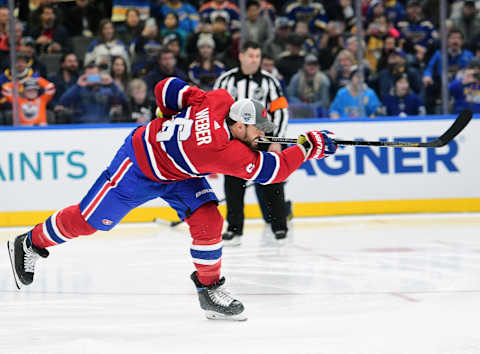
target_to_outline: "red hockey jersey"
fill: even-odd
[[[230,107],[234,102],[228,91],[221,89],[205,92],[194,86],[190,86],[180,79],[168,78],[158,83],[155,88],[156,103],[163,117],[155,119],[148,124],[137,129],[132,139],[135,156],[141,170],[150,179],[160,182],[172,182],[217,173],[234,176],[264,184],[277,183],[284,180],[305,161],[304,149],[297,145],[278,153],[255,151],[240,141],[232,138],[224,118],[228,116]]]

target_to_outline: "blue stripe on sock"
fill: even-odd
[[[222,248],[218,248],[220,249],[209,251],[200,251],[192,249],[190,249],[191,256],[194,258],[202,259],[207,260],[213,260],[220,259],[222,255]]]
[[[51,221],[51,217],[50,217],[46,220],[45,224],[47,228],[48,233],[52,240],[58,244],[64,243],[65,241],[60,238],[55,234]]]

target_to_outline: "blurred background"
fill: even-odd
[[[152,90],[156,82],[168,76],[175,75],[206,90],[211,89],[219,75],[238,65],[239,45],[246,40],[258,42],[262,49],[262,67],[278,79],[289,102],[290,118],[305,118],[399,116],[455,113],[466,107],[478,112],[480,105],[479,85],[480,81],[480,1],[413,0],[367,0],[233,1],[129,0],[95,1],[87,0],[65,1],[42,0],[30,1],[4,1],[0,2],[0,109],[0,125],[30,125],[84,123],[146,122],[153,117],[154,109]],[[43,102],[35,106],[27,102],[37,97]],[[14,106],[13,95],[19,95],[18,110]],[[84,87],[99,87],[93,93]]]

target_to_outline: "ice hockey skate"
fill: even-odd
[[[278,230],[274,232],[274,236],[276,240],[279,245],[283,245],[286,244],[287,238],[287,230]]]
[[[223,245],[226,246],[240,246],[242,241],[242,234],[240,234],[236,232],[227,230],[227,231],[222,234]]]
[[[25,285],[30,285],[33,281],[35,269],[35,264],[39,257],[46,258],[48,257],[49,253],[46,249],[39,248],[33,245],[28,236],[28,233],[17,236],[14,240],[7,241],[7,246],[16,285],[18,289]]]
[[[197,289],[199,298],[200,306],[205,311],[206,319],[219,320],[244,321],[248,318],[241,313],[245,310],[243,304],[239,301],[233,298],[223,287],[225,281],[224,277],[220,278],[218,282],[209,286],[205,286],[197,279],[197,272],[192,272],[191,278]]]

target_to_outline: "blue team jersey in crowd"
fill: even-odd
[[[464,109],[469,109],[476,113],[480,113],[480,85],[477,83],[473,83],[464,85],[461,80],[457,79],[449,84],[449,90],[450,94],[454,99],[454,113],[458,113]]]
[[[210,70],[204,69],[199,62],[195,61],[191,64],[189,68],[188,75],[189,79],[196,85],[200,87],[204,87],[208,86],[209,89],[212,89],[216,79],[221,76],[221,74],[225,72],[225,68],[224,64],[220,62],[215,60]]]
[[[92,89],[92,87],[82,87],[76,84],[65,92],[60,99],[60,104],[66,106],[71,106],[74,110],[72,121],[72,123],[107,123],[111,121],[110,114],[111,105],[122,105],[127,103],[127,98],[117,85],[113,83],[108,85],[98,85],[97,89]]]
[[[407,41],[412,45],[416,45],[417,44],[422,46],[427,47],[433,43],[436,37],[436,31],[434,25],[429,21],[424,20],[417,23],[405,21],[399,21],[397,25],[399,32],[400,30],[401,38]]]
[[[157,1],[153,1],[151,5],[150,11],[151,17],[161,18],[165,18],[167,14],[172,12],[177,14],[179,18],[179,28],[188,33],[193,32],[196,28],[198,24],[199,20],[199,16],[195,7],[188,3],[179,3],[182,5],[175,8],[170,6],[166,3],[160,5]]]
[[[330,113],[338,113],[342,117],[348,117],[352,118],[361,116],[362,114],[359,101],[361,95],[352,96],[349,90],[345,86],[338,91],[338,92],[330,108]],[[381,104],[377,96],[373,90],[368,87],[363,93],[364,108],[366,116],[374,115]]]
[[[410,93],[403,97],[399,97],[389,94],[385,95],[383,98],[383,103],[386,109],[386,114],[389,116],[398,116],[419,115],[423,115],[426,113],[424,104],[421,99],[416,93]]]
[[[463,50],[459,56],[453,57],[448,54],[448,71],[451,71],[455,73],[459,70],[465,68],[470,62],[474,57],[473,53],[468,50]],[[441,61],[442,63],[441,53],[438,49],[430,60],[424,72],[423,76],[436,77],[441,77],[441,72],[442,68]]]
[[[393,0],[387,0],[385,6],[385,14],[388,20],[391,20],[394,25],[400,21],[404,21],[406,16],[406,11],[402,4],[397,1]],[[366,19],[368,22],[373,21],[374,17],[373,10],[375,6],[379,4],[379,2],[372,2],[369,7],[366,14]]]
[[[228,26],[230,27],[239,25],[240,17],[240,11],[237,5],[229,1],[221,2],[223,3],[218,3],[214,1],[208,1],[202,5],[199,9],[199,14],[203,22],[210,23],[212,19],[211,18],[212,13],[216,12],[219,13],[225,12],[228,16]]]
[[[305,21],[309,23],[309,27],[310,31],[314,32],[318,32],[320,30],[325,30],[328,22],[328,17],[322,4],[314,2],[307,4],[302,3],[301,1],[297,1],[290,4],[286,7],[285,11],[285,15],[291,20],[295,22],[301,21]]]

